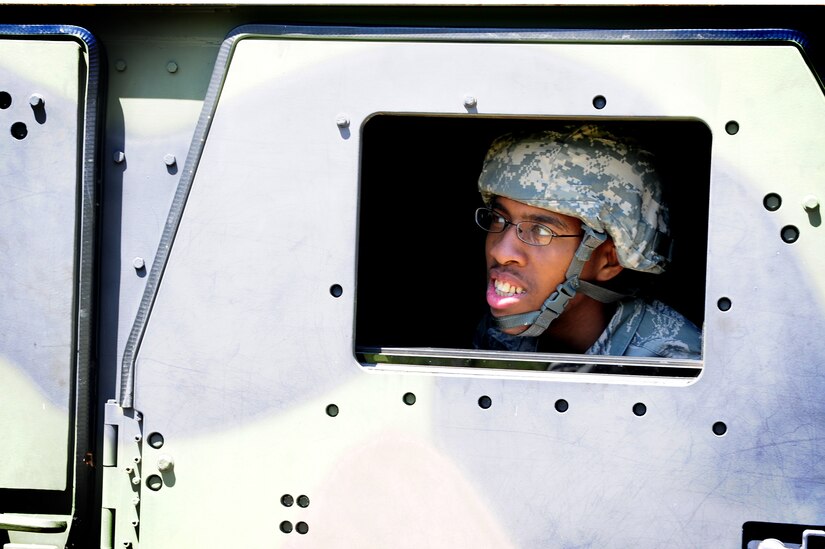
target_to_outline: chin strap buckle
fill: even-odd
[[[537,336],[544,332],[549,326],[551,322],[560,316],[569,302],[576,294],[579,283],[578,276],[574,276],[565,280],[563,283],[559,284],[553,294],[544,302],[538,315],[529,328],[519,335],[528,337]]]
[[[505,329],[523,326],[530,326],[518,336],[534,337],[542,334],[549,326],[551,322],[561,315],[568,303],[576,294],[580,285],[579,276],[585,264],[590,258],[593,251],[607,239],[607,235],[596,231],[583,224],[584,236],[566,272],[566,280],[559,284],[551,296],[546,299],[540,310],[497,318],[495,320],[498,329]]]

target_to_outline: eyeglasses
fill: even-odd
[[[559,235],[545,225],[531,221],[524,221],[516,223],[509,220],[499,213],[489,208],[482,207],[477,209],[475,213],[475,221],[480,228],[491,233],[502,233],[511,225],[515,226],[517,237],[523,242],[529,245],[536,246],[545,246],[550,244],[554,238],[581,237],[581,234],[573,235]]]

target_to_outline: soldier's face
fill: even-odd
[[[519,240],[515,227],[509,225],[503,233],[488,233],[485,246],[488,278],[487,299],[493,316],[498,317],[538,310],[545,301],[565,279],[566,272],[580,243],[581,238],[554,238],[548,246],[531,246]],[[561,235],[580,234],[582,222],[573,217],[530,206],[502,197],[497,197],[492,204],[493,209],[514,223],[525,221],[534,221],[547,226],[555,233]],[[526,327],[504,330],[512,334],[521,333]],[[588,275],[586,264],[582,279]]]

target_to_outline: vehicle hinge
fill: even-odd
[[[122,408],[113,400],[109,400],[105,406],[105,414],[103,444],[103,482],[101,520],[101,549],[129,548],[135,549],[139,547],[140,498],[142,484],[141,467],[143,436],[141,413],[132,408]]]

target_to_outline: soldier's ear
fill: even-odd
[[[594,280],[600,282],[605,282],[617,276],[623,269],[619,262],[615,246],[612,239],[608,239],[597,248],[593,253],[592,259],[594,262],[595,271]]]

